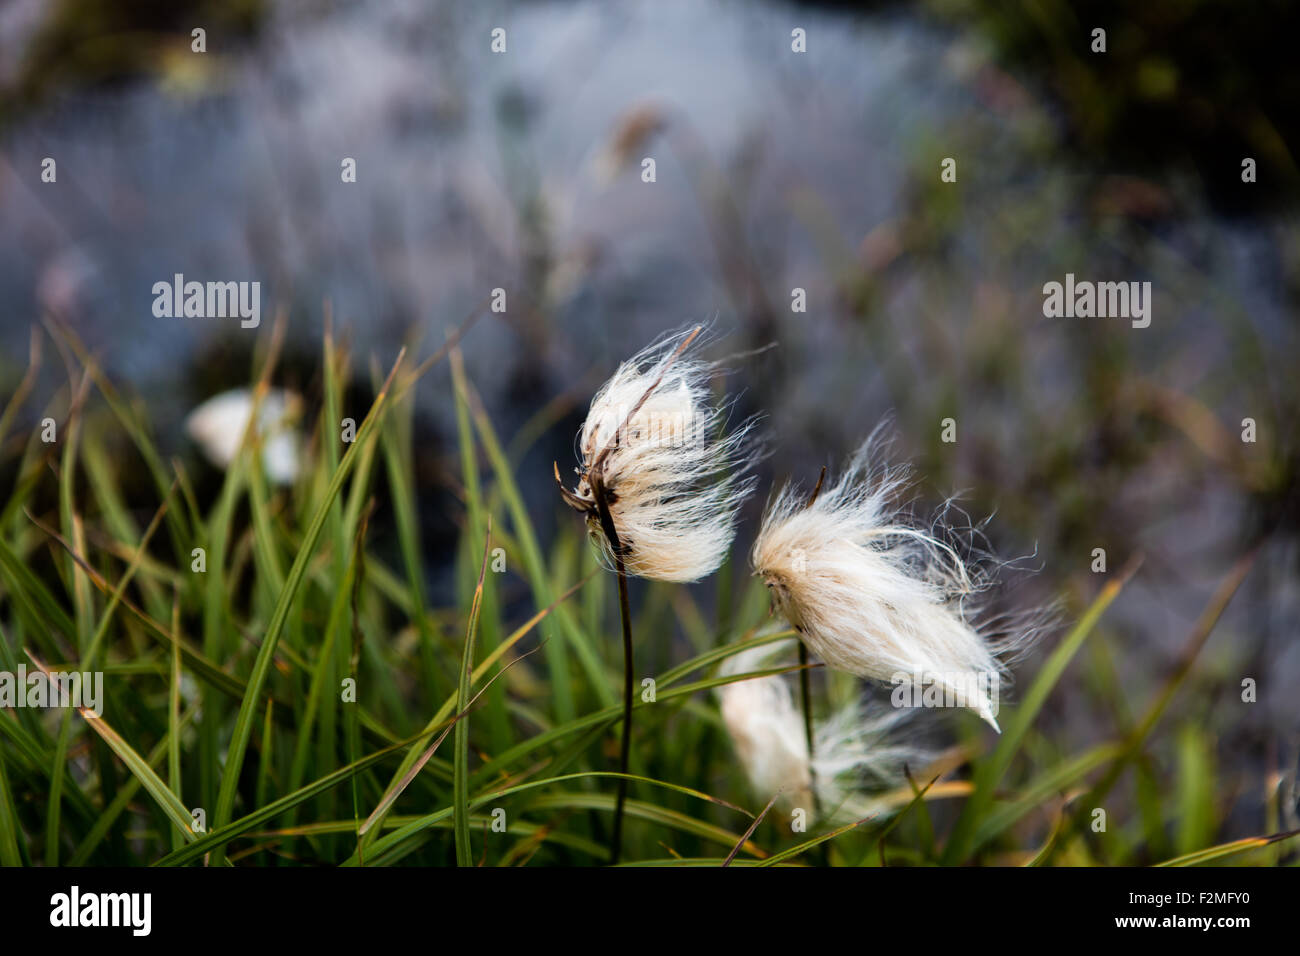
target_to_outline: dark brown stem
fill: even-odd
[[[819,496],[822,489],[827,470],[826,466],[822,466],[818,479],[808,501],[804,507],[811,508]],[[557,468],[557,478],[558,476],[558,466]]]
[[[624,700],[618,783],[610,856],[611,866],[620,862],[623,818],[627,792],[634,683],[633,648],[627,578],[623,555],[623,547],[609,509],[605,490],[600,474],[591,475],[590,482],[603,532],[613,553],[618,582],[624,656]]]
[[[813,766],[814,750],[814,723],[811,702],[811,682],[808,649],[801,639],[799,645],[800,684],[809,766],[810,780],[812,784],[812,792],[814,816],[817,817],[817,802],[815,770]]]
[[[800,640],[799,645],[800,683],[808,756],[808,763],[814,825],[820,822],[820,803],[817,793],[817,777],[814,764],[815,750],[814,720],[811,699],[811,680],[808,647]],[[823,865],[830,866],[829,845],[824,843],[818,849],[818,855]]]
[[[627,579],[621,557],[616,557],[623,638],[624,658],[624,702],[619,771],[623,776],[619,777],[614,820],[611,861],[617,865],[621,855],[622,826],[628,782],[632,710],[634,686],[633,653]]]
[[[809,777],[811,785],[814,818],[819,818],[819,811],[816,787],[816,773],[813,761],[815,756],[815,746],[814,723],[811,700],[810,676],[807,645],[800,639],[799,644],[800,684],[809,764]],[[816,501],[822,489],[827,469],[823,465],[815,486],[805,506],[810,509]]]

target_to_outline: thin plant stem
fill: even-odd
[[[623,776],[619,777],[613,827],[611,861],[617,865],[621,856],[622,825],[628,782],[632,712],[634,685],[633,652],[627,578],[621,556],[616,558],[624,653],[624,702],[619,771]]]
[[[811,677],[809,667],[809,656],[807,647],[801,639],[798,644],[800,671],[800,686],[808,759],[810,787],[813,805],[814,821],[819,819],[820,811],[817,793],[817,785],[815,763],[815,746],[814,721],[811,700]]]
[[[609,508],[606,490],[598,474],[592,474],[589,478],[603,532],[613,553],[618,582],[624,656],[624,700],[618,784],[610,852],[611,866],[620,862],[623,818],[627,792],[634,683],[633,648],[627,577],[623,556],[623,548]]]
[[[800,685],[806,738],[810,768],[814,757],[814,725],[811,704],[811,696],[809,664],[809,657],[806,645],[800,640],[799,645]]]
[[[811,680],[808,649],[801,639],[799,645],[800,685],[808,758],[808,765],[813,818],[815,824],[820,821],[820,803],[817,792],[817,777],[814,760],[815,756],[815,745],[814,720],[811,699]],[[816,848],[823,865],[830,866],[829,844],[823,844]]]
[[[809,776],[814,820],[819,821],[820,817],[815,764],[815,740],[813,712],[811,702],[811,677],[809,669],[809,656],[807,646],[801,638],[798,645],[800,672],[800,684],[808,758]],[[813,490],[805,507],[810,509],[819,497],[826,475],[826,467],[823,466]],[[829,854],[827,845],[822,845],[820,854],[824,863],[829,864]]]

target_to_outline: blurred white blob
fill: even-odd
[[[893,788],[902,784],[904,764],[918,766],[928,762],[926,754],[889,738],[913,712],[905,709],[877,709],[869,711],[855,700],[814,725],[814,755],[810,764],[803,716],[792,694],[793,675],[777,675],[737,681],[717,688],[723,720],[756,796],[765,801],[780,791],[779,804],[786,808],[803,808],[812,816],[814,784],[821,813],[829,819],[860,819],[884,808],[873,803],[868,792]],[[720,674],[730,676],[788,666],[794,662],[794,640],[758,646],[725,659]]]
[[[205,456],[216,466],[225,469],[234,461],[253,412],[253,394],[250,389],[242,388],[222,393],[206,401],[190,413],[185,422],[186,433],[199,444]],[[262,444],[262,463],[268,478],[276,485],[290,485],[297,479],[301,464],[301,439],[293,424],[301,412],[301,398],[294,393],[282,390],[269,390],[262,400],[258,415],[257,432]]]

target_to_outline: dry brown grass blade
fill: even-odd
[[[0,447],[2,447],[6,435],[14,417],[33,389],[39,372],[42,360],[41,336],[38,330],[33,325],[31,332],[28,367],[17,387],[6,404],[3,414],[0,414]]]
[[[775,804],[782,791],[778,790],[771,798],[763,810],[751,823],[746,831],[732,849],[721,865],[724,869],[731,864],[742,849],[750,840],[757,828]]]
[[[604,461],[617,444],[620,437],[631,420],[661,383],[671,367],[703,330],[703,326],[696,326],[686,337],[664,363],[657,377],[633,406],[609,440],[595,457],[589,467],[589,472],[599,475],[600,470],[603,466]]]

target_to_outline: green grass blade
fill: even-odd
[[[218,796],[215,818],[218,829],[230,820],[239,778],[261,695],[276,647],[289,615],[289,610],[328,515],[329,506],[339,494],[361,448],[367,447],[386,406],[387,392],[404,356],[404,352],[399,355],[387,380],[358,431],[357,440],[344,456],[331,482],[324,501],[315,514],[292,566],[258,651],[236,722]],[[216,866],[224,862],[223,850],[219,847],[213,854]]]
[[[461,719],[455,727],[454,750],[455,847],[458,866],[473,866],[469,829],[468,719]],[[469,705],[474,647],[491,543],[491,519],[488,515],[485,532],[484,551],[476,589],[470,611],[460,673],[457,702],[457,711],[463,714]]]
[[[1018,750],[1027,732],[1068,665],[1137,568],[1137,562],[1132,562],[1117,577],[1107,583],[1085,613],[1053,652],[1032,684],[1022,703],[1016,708],[991,757],[980,764],[976,774],[975,790],[964,806],[942,855],[942,863],[953,865],[967,858],[975,831],[993,801],[995,791]]]
[[[1062,828],[1058,845],[1063,845],[1082,825],[1091,808],[1102,806],[1105,798],[1128,766],[1140,753],[1147,739],[1179,689],[1190,673],[1197,658],[1220,618],[1252,567],[1258,554],[1257,548],[1239,559],[1217,588],[1196,622],[1179,664],[1141,720],[1125,740],[1121,751],[1102,777],[1080,801],[1079,808]]]
[[[177,866],[192,862],[223,847],[236,838],[315,797],[348,781],[357,774],[400,752],[403,748],[415,745],[428,738],[429,734],[423,733],[415,737],[395,743],[334,771],[291,793],[261,807],[214,830],[178,851],[170,853],[156,862],[155,866]],[[355,826],[355,821],[348,821],[349,830]]]
[[[96,850],[120,815],[125,811],[141,785],[140,778],[133,776],[124,785],[110,804],[97,816],[93,825],[69,860],[68,865],[74,867],[87,865]],[[168,734],[159,742],[146,759],[152,769],[160,764],[165,754],[169,753],[181,730],[191,722],[198,708],[192,707],[178,720],[175,730],[169,730]],[[185,845],[185,836],[172,827],[178,847]],[[178,788],[173,784],[168,787],[174,793],[180,794]]]
[[[84,708],[77,708],[89,726],[96,732],[122,761],[172,822],[185,834],[192,837],[190,813],[177,796],[172,792],[151,767],[102,717]],[[37,667],[48,675],[49,671],[41,661],[31,658]]]
[[[709,841],[730,849],[740,845],[743,851],[758,859],[766,858],[769,854],[750,839],[741,844],[742,835],[672,809],[640,801],[628,799],[625,803],[626,817],[639,819]],[[528,810],[592,810],[613,813],[616,803],[615,794],[596,792],[562,792],[542,795],[528,801]],[[608,846],[600,847],[601,859],[608,859]]]
[[[24,862],[20,850],[22,843],[19,838],[21,833],[18,821],[16,808],[12,798],[12,789],[9,782],[4,754],[0,751],[0,867],[15,867],[22,866]]]
[[[757,865],[765,866],[774,866],[791,859],[811,849],[821,845],[863,825],[869,820],[862,820],[843,825],[832,830],[768,857]]]
[[[624,775],[631,780],[679,793],[741,813],[752,818],[752,814],[717,798],[693,789],[665,781],[633,775],[625,775],[604,771],[589,771],[570,774],[519,784],[488,792],[472,799],[470,805],[472,809],[477,809],[513,795],[564,782],[597,778],[617,778]],[[449,807],[421,817],[376,841],[367,865],[395,862],[403,852],[403,847],[415,842],[422,832],[440,821],[452,816],[455,808]],[[359,861],[355,856],[344,862],[345,866],[357,865]]]
[[[466,383],[466,394],[480,441],[488,457],[511,518],[511,525],[519,541],[526,572],[537,606],[546,606],[554,601],[554,587],[547,574],[543,557],[532,527],[532,522],[513,476],[512,469],[488,417],[477,397]],[[609,706],[617,701],[613,686],[607,678],[599,656],[566,607],[559,607],[553,623],[549,621],[542,627],[547,643],[548,664],[551,668],[556,718],[564,722],[575,714],[568,686],[567,648],[573,648],[584,671],[589,688],[598,696],[602,705]]]
[[[1198,865],[1217,860],[1242,852],[1267,846],[1300,836],[1300,829],[1271,835],[1247,838],[1191,852],[1154,865],[1161,867],[1182,867]]]

